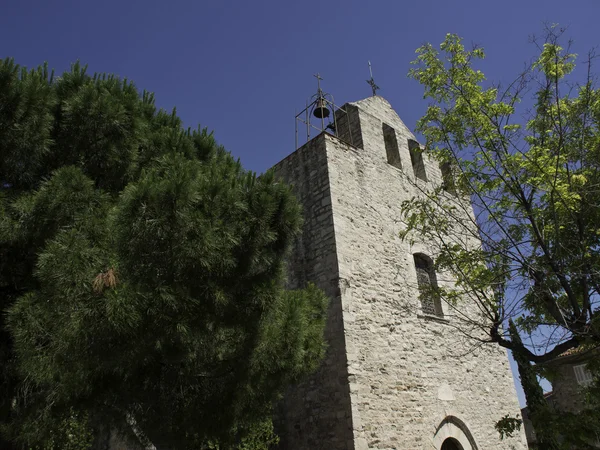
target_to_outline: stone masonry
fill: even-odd
[[[575,413],[579,413],[586,407],[585,394],[583,391],[583,386],[579,384],[575,371],[575,366],[585,365],[597,355],[584,351],[570,351],[553,360],[549,361],[545,365],[553,371],[554,375],[551,380],[552,386],[552,394],[547,398],[556,410]]]
[[[442,449],[526,449],[524,435],[501,441],[493,424],[505,414],[518,415],[519,408],[506,353],[495,346],[475,348],[455,330],[456,320],[448,305],[442,305],[443,317],[428,315],[421,310],[413,255],[420,252],[435,259],[435,243],[402,241],[398,236],[402,226],[400,208],[401,202],[443,182],[438,163],[425,156],[423,163],[427,180],[415,177],[409,151],[409,140],[416,140],[385,99],[378,96],[345,105],[348,116],[338,123],[338,138],[323,132],[275,166],[277,175],[291,184],[304,208],[305,225],[289,263],[289,284],[292,289],[312,282],[325,291],[331,300],[326,332],[328,348],[325,360],[318,372],[305,382],[290,389],[282,403],[277,428],[282,438],[281,448],[293,450]],[[394,131],[400,160],[388,164],[383,129],[389,139],[390,127]],[[475,314],[472,305],[465,301],[462,314]],[[458,200],[448,194],[449,202]],[[440,283],[451,282],[441,277]]]

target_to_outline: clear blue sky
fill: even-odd
[[[170,110],[174,105],[187,126],[203,125],[215,131],[216,139],[241,160],[246,168],[262,172],[294,150],[294,116],[316,89],[314,72],[322,73],[324,89],[334,95],[337,103],[356,100],[369,96],[367,59],[372,62],[379,93],[390,101],[407,125],[412,128],[426,107],[420,86],[406,77],[415,49],[425,42],[439,43],[449,31],[485,48],[488,56],[483,68],[489,79],[509,81],[536,52],[528,42],[529,35],[541,33],[543,22],[556,22],[568,27],[567,35],[574,39],[576,52],[583,55],[592,47],[600,45],[600,0],[506,0],[502,1],[470,0],[439,1],[417,0],[360,1],[212,0],[121,0],[88,1],[84,0],[0,0],[0,57],[13,56],[19,64],[31,67],[47,61],[59,74],[77,59],[89,65],[90,72],[110,72],[133,80],[139,88],[155,92],[158,105]]]

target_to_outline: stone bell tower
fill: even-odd
[[[289,262],[289,286],[294,289],[312,281],[327,293],[331,300],[326,329],[328,347],[325,360],[316,374],[287,392],[278,417],[278,431],[281,437],[280,448],[292,450],[441,449],[526,449],[524,435],[501,441],[493,424],[506,414],[518,415],[519,407],[506,353],[495,346],[473,349],[456,330],[456,312],[446,305],[421,300],[418,288],[425,283],[450,283],[434,273],[435,244],[426,242],[409,243],[398,238],[401,229],[400,206],[403,201],[441,184],[445,176],[438,163],[422,152],[414,136],[383,97],[375,96],[337,108],[320,89],[310,107],[298,116],[304,124],[314,115],[323,126],[318,134],[296,150],[274,167],[277,175],[291,184],[304,209],[304,228]],[[475,314],[466,303],[460,314]],[[448,201],[461,201],[449,192]],[[325,119],[333,124],[325,128]]]

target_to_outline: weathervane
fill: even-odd
[[[379,90],[381,88],[375,84],[372,72],[372,69],[370,61],[368,61],[368,63],[370,74],[370,79],[365,81],[370,85],[372,90],[373,96],[376,96],[377,94],[377,90]]]

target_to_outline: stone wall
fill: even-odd
[[[407,140],[414,137],[385,100],[378,96],[344,106],[348,114],[347,123],[358,124],[360,140],[352,130],[353,147],[344,140],[323,133],[276,166],[277,173],[293,184],[305,211],[305,229],[290,262],[290,286],[295,287],[314,280],[332,299],[326,335],[330,346],[322,369],[306,383],[288,391],[280,428],[285,449],[440,449],[443,438],[453,437],[468,449],[525,449],[524,435],[501,442],[493,424],[507,413],[518,414],[519,408],[506,353],[495,346],[476,347],[457,330],[459,315],[476,313],[472,304],[459,304],[455,310],[443,304],[444,319],[424,314],[420,307],[413,254],[419,252],[435,258],[435,243],[401,241],[398,235],[402,227],[400,208],[402,202],[442,182],[438,163],[424,156],[427,183],[414,176]],[[394,129],[399,147],[401,169],[388,164],[383,135],[383,123]],[[445,274],[438,274],[439,285],[452,282]],[[458,198],[448,194],[448,202],[460,202]],[[464,214],[473,215],[467,203]]]
[[[335,237],[334,232],[326,148],[325,143],[329,136],[322,133],[275,166],[276,174],[293,186],[295,194],[303,206],[304,214],[303,232],[296,244],[288,265],[288,288],[303,288],[310,280],[328,295],[330,302],[325,336],[328,344],[325,360],[318,372],[302,384],[289,389],[279,410],[276,428],[281,437],[280,448],[292,450],[315,449],[323,448],[340,450],[353,449],[352,425],[344,333],[343,329]]]
[[[574,366],[582,364],[585,364],[586,360],[582,360],[563,358],[568,360],[562,362],[560,357],[552,366],[556,373],[552,381],[552,389],[551,403],[557,410],[562,411],[578,413],[584,409],[585,405],[584,395],[575,375]]]
[[[419,251],[435,258],[435,243],[422,242],[411,245],[397,237],[402,226],[400,212],[401,202],[441,182],[441,172],[436,161],[424,158],[428,181],[424,182],[414,176],[408,148],[408,139],[416,139],[382,97],[372,97],[355,104],[359,115],[364,149],[351,148],[331,138],[327,151],[336,241],[342,290],[342,305],[348,363],[353,422],[356,448],[401,449],[435,448],[436,430],[446,416],[457,417],[465,424],[479,449],[526,448],[523,437],[501,442],[493,424],[507,413],[518,414],[519,408],[506,353],[495,346],[474,348],[474,342],[462,338],[457,329],[457,312],[444,305],[444,320],[424,315],[420,309],[413,254]],[[382,122],[395,129],[403,169],[387,164]],[[460,313],[475,314],[472,305],[463,304]],[[452,282],[441,275],[440,284]],[[448,202],[458,200],[448,193]]]
[[[357,148],[363,148],[363,139],[359,117],[357,110],[357,106],[351,104],[347,104],[341,109],[335,111],[337,130],[336,136],[341,140]]]

